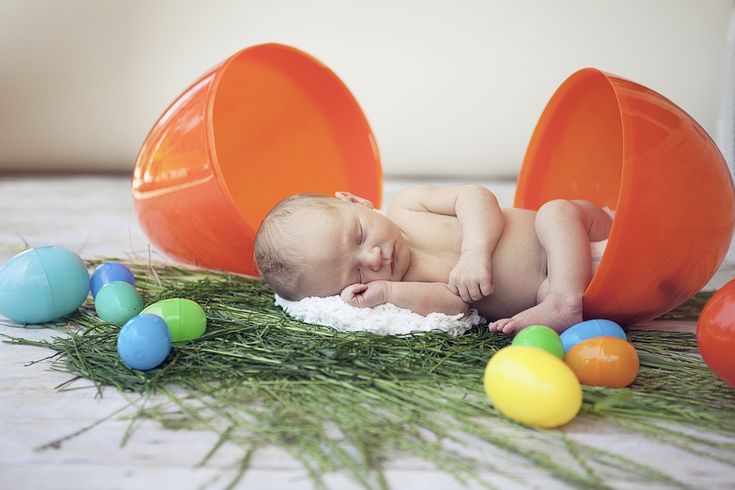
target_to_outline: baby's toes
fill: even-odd
[[[502,332],[504,327],[506,323],[510,321],[510,319],[502,319],[494,322],[490,324],[489,328],[491,332]]]
[[[508,319],[503,325],[501,329],[502,333],[506,335],[511,335],[515,334],[520,327],[520,323],[517,321],[512,319]]]

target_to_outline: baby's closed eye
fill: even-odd
[[[363,244],[365,240],[365,232],[361,222],[358,221],[358,244]]]

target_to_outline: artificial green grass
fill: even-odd
[[[205,460],[227,441],[244,448],[238,476],[245,472],[253,452],[265,444],[280,446],[300,460],[317,486],[322,485],[324,472],[342,471],[367,488],[385,488],[384,463],[395,454],[408,454],[430,462],[462,481],[482,481],[480,470],[491,470],[516,480],[518,466],[529,465],[567,483],[582,487],[604,487],[611,478],[684,485],[671,477],[644,464],[573,439],[563,430],[542,430],[524,427],[499,415],[483,393],[482,376],[485,365],[494,352],[510,343],[506,337],[479,328],[457,338],[439,332],[412,336],[378,336],[368,333],[343,333],[289,319],[274,303],[270,289],[255,279],[212,272],[169,267],[129,264],[136,274],[137,286],[147,304],[165,298],[182,297],[197,301],[207,312],[208,329],[202,338],[175,346],[164,365],[146,373],[125,368],[115,350],[119,327],[99,321],[90,305],[67,318],[66,335],[42,342],[19,339],[6,340],[14,343],[42,346],[56,351],[53,367],[93,381],[99,386],[139,394],[137,418],[152,418],[167,427],[215,430],[221,437]],[[693,333],[633,332],[630,337],[640,356],[642,370],[630,389],[584,388],[584,403],[579,417],[600,420],[735,466],[735,440],[690,432],[689,427],[735,436],[735,392],[707,369],[698,353]],[[501,458],[471,452],[473,439],[483,441],[497,448]],[[690,304],[679,317],[693,314],[697,307]]]

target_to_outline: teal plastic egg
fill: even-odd
[[[95,307],[98,317],[107,322],[117,325],[123,325],[129,320],[140,313],[143,309],[144,305],[140,296],[134,287],[127,282],[123,281],[114,281],[103,286],[97,293],[95,300]]]
[[[554,330],[547,326],[541,325],[533,325],[524,328],[517,333],[512,341],[512,345],[518,346],[520,345],[534,347],[542,349],[550,353],[560,359],[564,360],[564,349],[561,338]]]
[[[81,306],[89,293],[89,276],[86,266],[80,257],[70,250],[55,246],[49,246],[26,250],[7,261],[0,269],[0,314],[17,323],[37,324],[49,322],[69,314]]]
[[[141,313],[148,314],[154,314],[159,316],[164,319],[168,326],[171,334],[171,338],[173,342],[178,342],[195,339],[203,335],[206,329],[206,316],[204,310],[195,302],[189,299],[177,298],[173,298],[159,301],[145,308]]]

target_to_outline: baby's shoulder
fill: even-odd
[[[418,216],[424,216],[432,214],[442,214],[435,211],[430,204],[432,200],[441,190],[429,185],[416,185],[399,191],[393,198],[387,208],[387,216],[393,220],[410,219],[414,219]]]
[[[388,214],[406,211],[416,211],[421,209],[421,203],[423,194],[425,191],[424,186],[412,186],[398,192],[392,199],[387,208]]]

